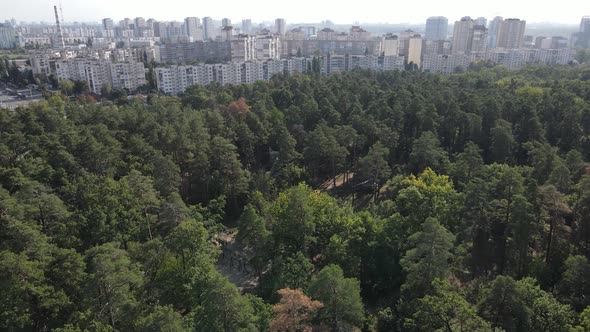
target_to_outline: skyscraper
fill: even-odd
[[[286,29],[286,24],[285,19],[281,18],[277,18],[275,21],[275,31],[278,35],[283,36],[285,35]]]
[[[151,18],[146,21],[146,25],[147,29],[153,30],[154,28],[154,23],[156,22],[155,19]]]
[[[474,20],[474,24],[486,27],[487,25],[487,19],[484,17],[478,17],[478,18]]]
[[[185,32],[187,36],[195,38],[198,36],[198,30],[200,22],[199,18],[195,17],[186,17],[184,21]]]
[[[425,40],[444,40],[447,38],[448,28],[448,18],[440,16],[436,16],[434,17],[429,17],[426,22],[425,36]]]
[[[500,48],[513,49],[517,49],[522,47],[524,40],[524,34],[526,25],[526,21],[518,19],[513,18],[509,18],[501,22],[499,26],[497,38],[497,43],[496,47]]]
[[[135,27],[138,28],[146,28],[146,20],[142,17],[136,17],[134,21],[135,21]]]
[[[487,30],[485,26],[481,25],[474,25],[471,40],[469,47],[470,52],[482,53],[486,51],[487,47]]]
[[[231,23],[231,19],[227,18],[223,18],[222,21],[222,27],[227,27],[232,25]]]
[[[252,29],[252,23],[251,19],[243,19],[242,22],[242,33],[246,34],[250,34]]]
[[[584,16],[581,20],[580,25],[579,32],[572,34],[572,45],[578,47],[586,48],[590,48],[590,16]]]
[[[452,46],[452,50],[453,54],[464,54],[470,52],[470,44],[472,39],[474,22],[468,15],[467,17],[463,17],[460,21],[456,21],[454,26]]]
[[[114,28],[114,23],[113,19],[109,18],[104,18],[102,21],[104,31],[105,30],[113,30]]]
[[[503,17],[497,16],[490,22],[488,29],[488,48],[496,48],[497,43],[497,39],[499,27],[502,21],[503,21]]]
[[[0,23],[0,48],[9,48],[7,49],[15,48],[17,45],[16,41],[17,39],[17,35],[15,29],[11,26],[7,24],[4,24]]]
[[[133,22],[130,18],[125,18],[119,22],[119,27],[120,25],[121,29],[125,30],[129,29]]]
[[[211,17],[204,17],[203,20],[203,35],[204,39],[211,39],[213,38],[215,34],[214,33],[213,21]]]
[[[109,18],[104,18],[102,21],[104,33],[104,36],[107,38],[113,38],[114,36],[114,23],[113,19]]]

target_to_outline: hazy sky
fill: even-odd
[[[581,17],[590,14],[590,0],[495,0],[491,1],[471,0],[425,0],[411,1],[373,0],[243,0],[159,0],[61,0],[65,22],[80,21],[96,21],[109,16],[117,21],[125,17],[133,18],[138,16],[160,20],[180,20],[188,16],[221,18],[228,17],[237,23],[243,18],[251,18],[254,22],[269,21],[281,16],[289,22],[318,22],[328,19],[336,23],[370,22],[395,23],[423,23],[428,16],[442,15],[447,17],[451,23],[463,16],[492,18],[496,16],[513,17],[525,19],[529,22],[551,22],[573,24],[579,24]],[[59,0],[0,0],[0,22],[13,17],[18,21],[39,21],[54,22],[53,5],[59,4]]]

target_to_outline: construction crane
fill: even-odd
[[[58,43],[60,43],[63,50],[65,47],[65,42],[63,37],[63,33],[57,9],[57,6],[54,6],[54,10],[56,23],[58,32]]]

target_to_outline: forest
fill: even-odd
[[[83,94],[74,98],[55,93],[44,101],[14,110],[0,109],[0,331],[205,331],[590,331],[590,67],[578,66],[530,67],[517,71],[484,66],[448,76],[415,72],[351,72],[327,76],[301,75],[236,86],[193,86],[181,96],[150,95],[99,99]],[[233,280],[248,277],[249,283]]]

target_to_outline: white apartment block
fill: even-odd
[[[115,89],[121,89],[125,88],[131,91],[135,90],[140,86],[145,84],[145,71],[143,63],[112,63],[107,60],[85,59],[76,59],[56,62],[56,75],[59,80],[70,80],[74,81],[79,80],[87,82],[91,92],[97,94],[101,94],[102,86],[108,83]]]
[[[564,65],[568,64],[575,59],[576,49],[493,49],[486,52],[474,53],[470,55],[458,54],[446,55],[426,54],[423,56],[422,69],[429,72],[452,73],[459,67],[467,68],[472,62],[481,61],[488,61],[505,66],[510,69],[519,69],[529,64]]]
[[[281,41],[279,36],[273,35],[261,35],[256,37],[255,43],[256,55],[256,60],[280,59],[281,53]]]
[[[471,62],[471,56],[463,54],[439,55],[433,54],[423,55],[422,66],[423,71],[430,72],[445,73],[449,74],[455,72],[456,67],[461,67],[466,68]]]
[[[361,69],[377,71],[404,70],[405,57],[401,56],[380,56],[348,55],[328,55],[321,58],[321,74],[333,74],[333,73],[349,71],[357,69]]]
[[[112,89],[127,89],[132,92],[142,85],[146,84],[145,77],[145,69],[143,63],[139,62],[130,62],[126,63],[109,63],[109,70],[111,82]]]
[[[394,35],[385,35],[387,36],[383,36],[381,42],[379,55],[388,56],[397,56],[399,53],[400,44],[399,41],[398,36]]]
[[[250,61],[256,59],[257,52],[256,47],[256,37],[251,35],[238,35],[234,36],[230,42],[231,58],[231,62],[243,62]]]
[[[39,54],[31,57],[30,60],[33,74],[38,75],[43,75],[48,76],[51,74],[50,65],[50,60],[49,55],[45,54]]]
[[[274,75],[281,74],[287,74],[304,73],[307,71],[309,59],[303,58],[293,58],[291,59],[241,62],[222,64],[203,64],[184,66],[173,66],[156,68],[156,73],[158,89],[165,93],[174,95],[182,93],[189,87],[196,84],[203,85],[207,85],[211,83],[228,84],[234,84],[251,83],[262,80],[270,80]]]

